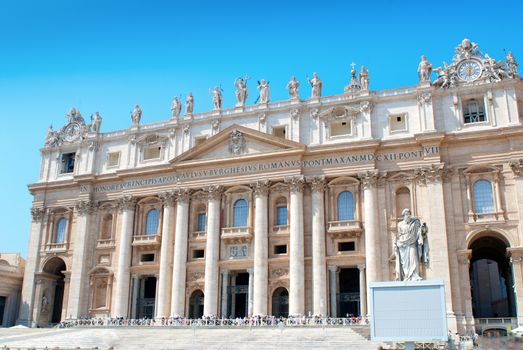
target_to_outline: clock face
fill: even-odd
[[[479,78],[482,72],[482,68],[478,62],[474,60],[467,60],[460,65],[458,69],[458,76],[461,80],[469,82],[473,81]]]
[[[64,137],[66,141],[71,142],[75,141],[79,136],[80,134],[80,126],[76,123],[71,123],[71,124],[67,126],[64,133],[65,135]]]

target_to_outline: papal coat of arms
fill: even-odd
[[[230,153],[237,155],[239,155],[244,152],[245,146],[245,139],[242,133],[238,130],[234,130],[231,134],[229,142],[229,149]]]

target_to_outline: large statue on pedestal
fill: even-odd
[[[240,78],[242,77],[235,79],[234,85],[236,89],[236,97],[237,101],[236,106],[239,107],[244,107],[248,96],[248,92],[247,81],[251,78],[247,77]]]
[[[213,90],[209,90],[210,94],[212,95],[212,99],[214,110],[221,110],[222,106],[222,101],[223,97],[222,95],[222,91],[221,87],[217,87],[217,85]]]
[[[299,89],[300,83],[296,80],[295,76],[292,76],[290,81],[288,82],[287,87],[289,94],[290,98],[293,99],[299,99]]]
[[[311,86],[312,90],[311,91],[311,98],[320,98],[322,93],[322,82],[319,78],[316,72],[315,72],[312,79],[307,78],[308,82]]]
[[[187,115],[191,115],[193,113],[194,105],[194,98],[191,91],[189,93],[186,98],[186,110],[185,114]]]
[[[258,103],[263,104],[267,104],[270,100],[270,93],[269,82],[268,82],[263,79],[260,81],[258,81],[258,88],[259,92]]]
[[[182,106],[182,104],[179,98],[175,96],[173,99],[171,106],[172,118],[173,119],[177,119],[179,116],[181,112]]]
[[[393,247],[395,255],[395,262],[396,280],[404,281],[421,280],[420,273],[420,262],[428,267],[429,259],[429,250],[427,237],[428,229],[425,223],[422,224],[418,218],[411,215],[410,209],[405,209],[402,211],[403,219],[398,225],[397,234],[393,241]]]
[[[421,55],[421,60],[418,66],[418,71],[419,81],[422,82],[430,82],[430,78],[432,70],[432,64],[428,61],[424,55]]]
[[[136,105],[134,109],[131,114],[132,125],[135,126],[139,125],[141,119],[142,113],[142,111],[139,105]]]

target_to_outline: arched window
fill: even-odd
[[[239,199],[234,203],[233,208],[233,227],[243,227],[247,226],[247,220],[248,206],[247,201],[243,199]]]
[[[159,211],[156,209],[150,209],[146,216],[146,224],[145,235],[156,235],[158,231]]]
[[[473,188],[474,204],[475,212],[480,214],[485,213],[490,213],[494,212],[494,208],[492,192],[492,186],[490,181],[484,180],[479,180],[474,183]]]
[[[287,202],[285,197],[280,197],[276,202],[276,225],[278,226],[287,225]]]
[[[101,234],[100,239],[106,240],[112,238],[113,218],[112,214],[108,214],[103,217],[101,230]]]
[[[338,206],[338,221],[343,221],[354,220],[354,198],[353,193],[348,191],[344,191],[339,194],[337,202]]]
[[[60,218],[57,223],[55,239],[55,242],[53,243],[64,243],[65,239],[66,229],[67,224],[67,220],[64,218]]]

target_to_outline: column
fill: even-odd
[[[158,280],[158,292],[157,290],[158,300],[156,309],[157,311],[156,316],[157,318],[168,317],[170,314],[170,301],[172,282],[172,275],[170,272],[172,245],[173,238],[172,231],[172,223],[174,216],[174,198],[173,193],[160,193],[160,197],[163,203],[162,230],[159,273]]]
[[[252,300],[252,309],[249,315],[267,315],[268,293],[268,203],[269,181],[259,181],[251,185],[253,189],[255,198],[255,214],[254,237],[254,285],[251,291],[251,274],[249,280],[249,300]]]
[[[220,203],[222,187],[217,185],[213,185],[206,188],[208,195],[208,215],[206,231],[205,270],[204,301],[204,316],[208,316],[217,315],[218,289],[218,272],[220,237]]]
[[[365,264],[359,264],[357,265],[359,272],[360,296],[360,315],[363,319],[367,314],[367,288],[365,278]]]
[[[328,266],[329,273],[330,293],[330,317],[337,317],[337,296],[336,298],[337,290],[337,279],[338,267],[336,266],[330,266],[332,265]]]
[[[366,273],[367,283],[381,280],[381,271],[380,267],[381,263],[381,259],[379,239],[379,223],[377,217],[378,206],[377,195],[377,189],[378,171],[369,171],[359,175],[363,186],[364,216],[364,229],[366,265]]]
[[[523,326],[523,267],[523,247],[519,247],[515,248],[508,248],[507,250],[510,255],[510,261],[512,268],[514,283],[514,291],[516,303],[517,323],[518,327]]]
[[[249,273],[248,290],[248,312],[247,314],[249,317],[253,315],[253,295],[254,275],[254,269],[252,268],[248,268],[247,271]]]
[[[325,228],[324,205],[324,201],[325,181],[323,177],[315,177],[309,180],[312,191],[312,237],[313,287],[313,314],[327,316],[327,307],[326,302],[327,298],[326,291],[326,269],[325,246]]]
[[[224,268],[221,272],[222,278],[222,282],[221,303],[221,317],[224,318],[228,318],[227,310],[228,308],[228,297],[229,275],[229,270],[225,269]]]
[[[470,282],[470,257],[472,253],[472,250],[462,250],[457,252],[458,255],[460,288],[462,296],[462,311],[464,314],[464,325],[462,325],[465,331],[469,331],[474,330],[475,325],[472,307],[471,287]]]
[[[174,253],[172,283],[171,316],[185,316],[185,295],[186,273],[188,231],[189,215],[189,210],[190,190],[180,190],[175,193],[176,197],[176,219],[175,234]]]
[[[131,298],[132,296],[131,311],[131,318],[135,319],[136,317],[137,319],[137,311],[139,295],[140,282],[140,278],[137,276],[133,276],[132,279],[132,291]]]
[[[114,294],[115,298],[114,307],[112,314],[113,317],[128,317],[130,271],[133,231],[134,213],[136,202],[136,200],[130,196],[125,196],[119,200],[119,208],[121,215],[121,222],[119,236],[118,263],[117,263],[115,292]]]
[[[33,207],[31,210],[32,222],[30,228],[30,234],[27,258],[25,267],[19,313],[17,324],[28,326],[33,326],[32,323],[33,319],[32,315],[35,299],[35,273],[38,268],[39,256],[42,234],[42,229],[45,225],[46,209],[39,207]]]
[[[89,235],[90,223],[94,207],[93,203],[89,201],[81,201],[76,206],[76,216],[73,251],[70,283],[66,317],[76,319],[87,315],[88,309],[88,292],[89,288],[86,267],[87,264],[90,260],[86,253],[89,246]]]
[[[289,185],[290,191],[290,248],[289,271],[289,280],[290,284],[289,297],[289,315],[304,315],[304,253],[303,220],[303,187],[304,181],[303,176],[293,176],[284,180]]]

